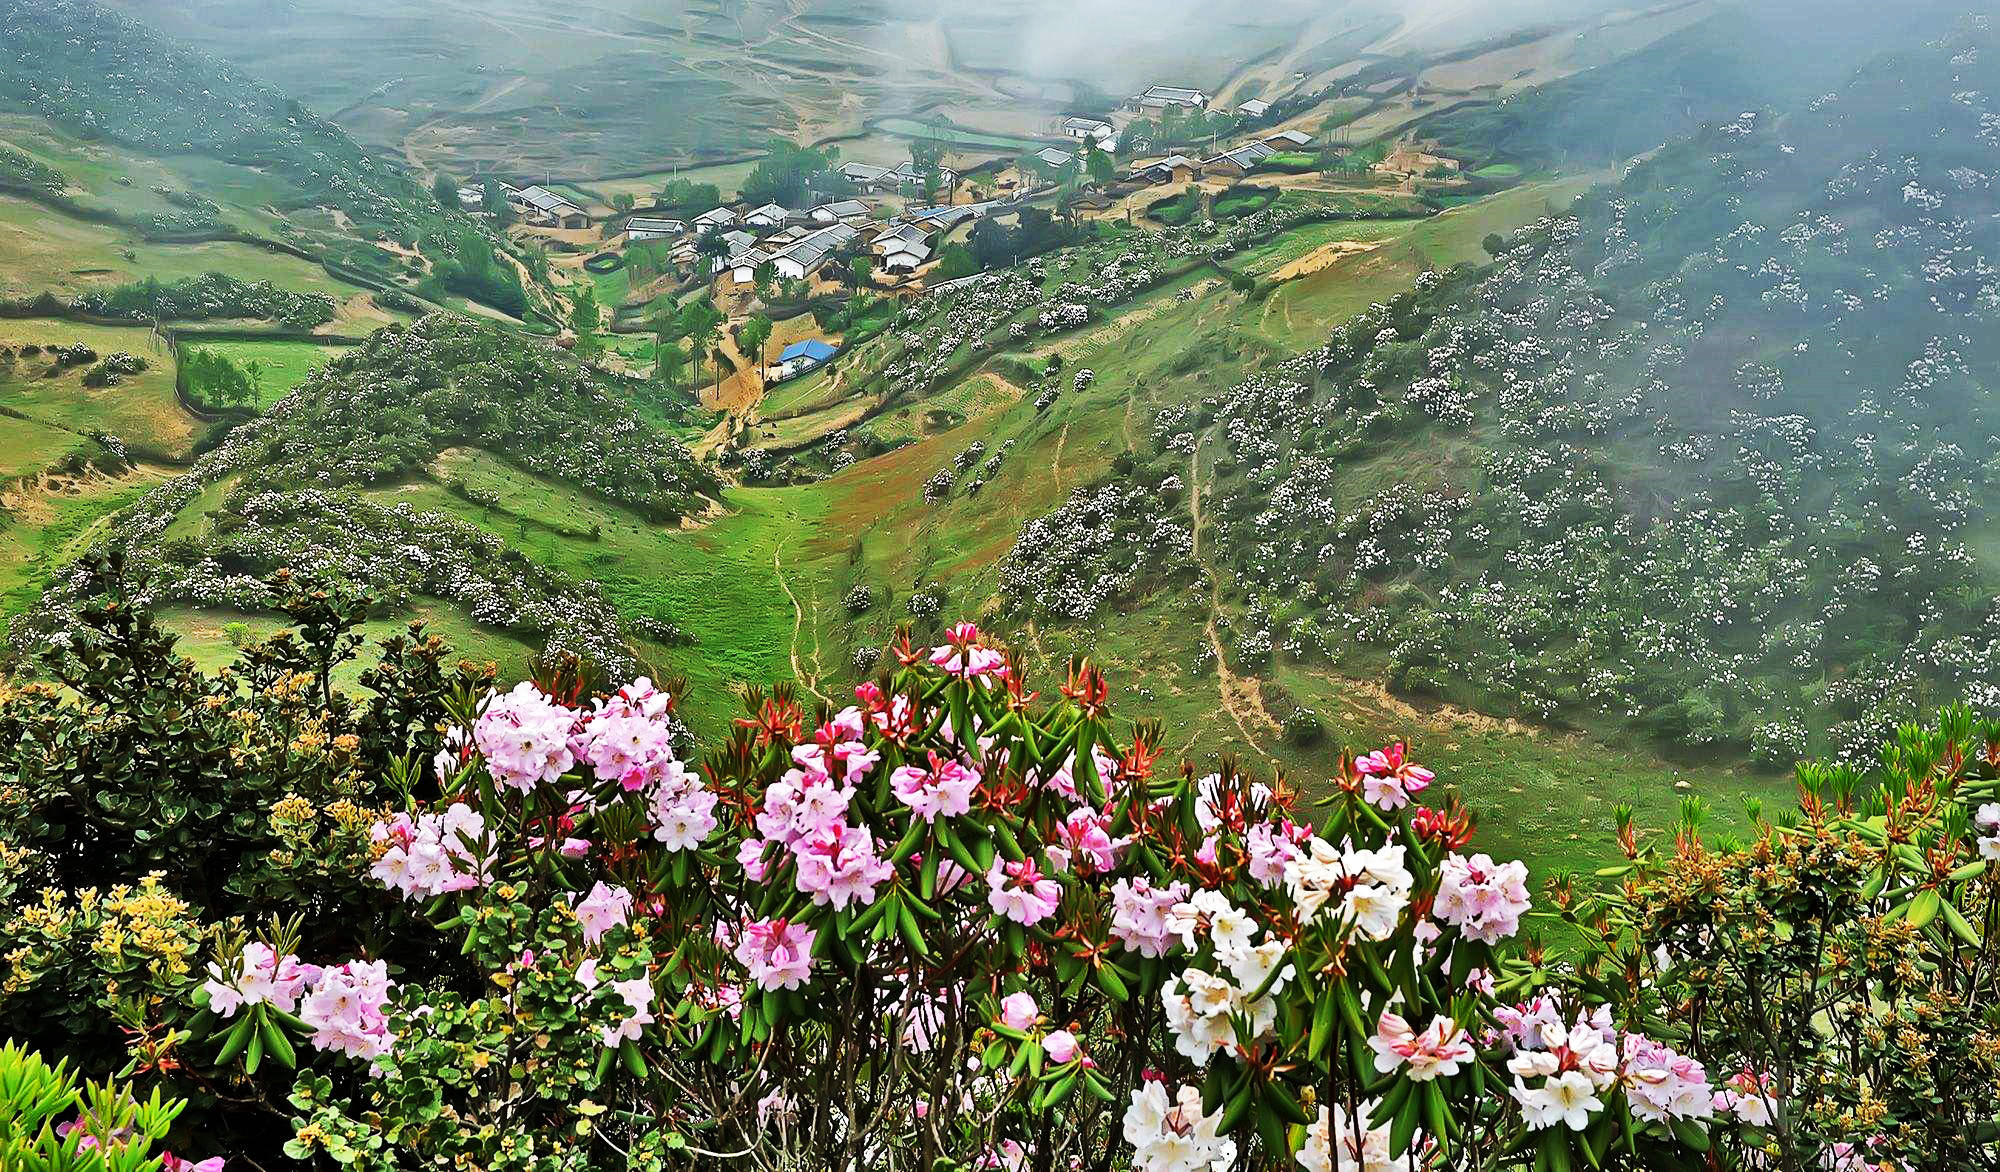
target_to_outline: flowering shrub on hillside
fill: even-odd
[[[1037,705],[1012,656],[967,624],[935,648],[896,645],[898,671],[857,688],[852,706],[809,720],[788,688],[753,694],[734,734],[697,769],[672,750],[666,698],[644,679],[592,703],[523,686],[490,699],[434,763],[438,796],[379,824],[373,874],[401,898],[417,900],[487,976],[469,987],[412,973],[351,1000],[383,1017],[354,1069],[320,1060],[297,1081],[295,1156],[321,1151],[361,1168],[440,1162],[492,1167],[661,1166],[735,1159],[765,1167],[1278,1168],[1570,1166],[1699,1167],[1716,1099],[1705,1067],[1567,989],[1545,989],[1509,947],[1530,907],[1525,868],[1469,850],[1473,826],[1462,809],[1421,804],[1435,778],[1396,745],[1341,763],[1316,831],[1287,783],[1159,770],[1156,732],[1114,740],[1102,675],[1078,664],[1052,707]],[[255,953],[248,967],[282,973],[291,959]],[[297,976],[297,988],[317,997],[326,976]]]
[[[433,650],[396,652],[368,674],[369,700],[340,697],[325,674],[353,650],[346,603],[307,597],[293,608],[301,635],[247,647],[241,675],[203,676],[171,657],[143,609],[108,601],[67,672],[80,704],[27,690],[0,703],[16,787],[0,787],[0,884],[11,942],[0,997],[9,1030],[100,1074],[117,1069],[193,1104],[174,1150],[361,1167],[595,1168],[1388,1169],[1946,1169],[1989,1162],[1996,1130],[1993,858],[2000,857],[2000,724],[1953,709],[1936,730],[1904,730],[1877,771],[1806,765],[1800,814],[1757,824],[1751,846],[1706,845],[1691,820],[1668,851],[1637,838],[1598,894],[1567,880],[1538,908],[1522,865],[1480,852],[1470,816],[1403,744],[1332,760],[1315,809],[1285,780],[1162,766],[1157,727],[1113,725],[1105,678],[1084,663],[1044,703],[1010,652],[968,625],[931,648],[899,640],[847,706],[807,713],[789,687],[751,693],[734,733],[696,760],[666,692],[644,680],[597,695],[572,671],[503,692],[451,684]],[[1523,931],[1537,916],[1568,920],[1560,953]],[[55,777],[88,776],[96,807],[74,807]],[[200,865],[148,875],[157,851]]]

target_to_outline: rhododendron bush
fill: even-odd
[[[850,707],[809,717],[788,689],[753,696],[731,739],[695,765],[672,750],[667,697],[643,679],[599,700],[552,696],[529,684],[487,698],[432,764],[436,794],[378,824],[372,875],[424,911],[486,975],[472,988],[408,973],[393,982],[330,978],[254,947],[208,989],[210,1009],[268,999],[274,1023],[356,1063],[316,1062],[298,1081],[294,1153],[383,1168],[438,1161],[527,1168],[738,1160],[773,1167],[1141,1168],[1699,1165],[1716,1099],[1703,1065],[1561,990],[1531,990],[1533,972],[1504,950],[1531,908],[1524,867],[1469,850],[1473,825],[1461,809],[1423,804],[1435,778],[1396,744],[1339,764],[1328,803],[1309,815],[1288,783],[1161,768],[1155,730],[1114,739],[1102,675],[1079,664],[1051,703],[1041,704],[1008,654],[967,625],[933,648],[897,647],[898,671],[856,689]],[[291,1018],[292,999],[338,1001],[339,1009]]]
[[[606,690],[567,670],[499,691],[478,675],[375,676],[374,698],[352,706],[281,646],[252,649],[249,671],[284,702],[233,709],[234,678],[202,679],[151,652],[142,608],[91,654],[108,666],[74,677],[89,698],[112,676],[138,709],[163,711],[156,671],[212,699],[181,707],[248,730],[201,777],[244,776],[234,792],[271,825],[232,855],[229,878],[172,873],[21,898],[9,877],[29,875],[8,838],[36,831],[36,856],[79,867],[91,841],[141,859],[153,832],[102,825],[72,840],[0,803],[0,882],[16,941],[0,1002],[16,1032],[44,1013],[61,1026],[38,1042],[190,1099],[173,1150],[345,1167],[1146,1170],[1942,1169],[1980,1166],[1993,1154],[1996,1069],[1993,861],[2000,858],[2000,726],[1952,709],[1937,730],[1906,729],[1875,770],[1802,766],[1802,809],[1778,820],[1754,811],[1749,845],[1705,840],[1695,816],[1657,842],[1625,826],[1626,861],[1536,896],[1521,862],[1491,857],[1451,787],[1400,744],[1326,760],[1307,803],[1293,781],[1166,761],[1157,726],[1115,721],[1104,675],[1082,662],[1040,694],[1016,657],[971,626],[889,648],[884,673],[810,712],[788,686],[751,692],[730,736],[696,755],[665,688],[643,678]],[[8,702],[38,744],[108,744],[96,700],[71,712],[36,695]],[[326,671],[351,648],[347,611],[301,608],[303,645]],[[329,783],[346,804],[331,822],[298,807]],[[91,1018],[109,1007],[125,1041],[114,1050]],[[108,757],[142,776],[146,755]]]

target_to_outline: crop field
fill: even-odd
[[[991,133],[910,118],[885,118],[873,124],[879,130],[906,138],[935,140],[962,149],[980,149],[1013,153],[1029,152],[1049,144],[1052,139],[1033,139]]]

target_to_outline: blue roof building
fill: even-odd
[[[781,363],[789,363],[802,359],[814,364],[823,363],[835,356],[837,350],[826,342],[818,340],[806,340],[787,346],[781,353],[779,359]]]

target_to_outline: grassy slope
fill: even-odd
[[[326,362],[342,352],[343,347],[319,345],[313,342],[287,339],[252,340],[209,340],[194,337],[185,339],[183,344],[218,353],[241,365],[254,361],[260,364],[262,375],[258,406],[267,407],[283,398]]]

